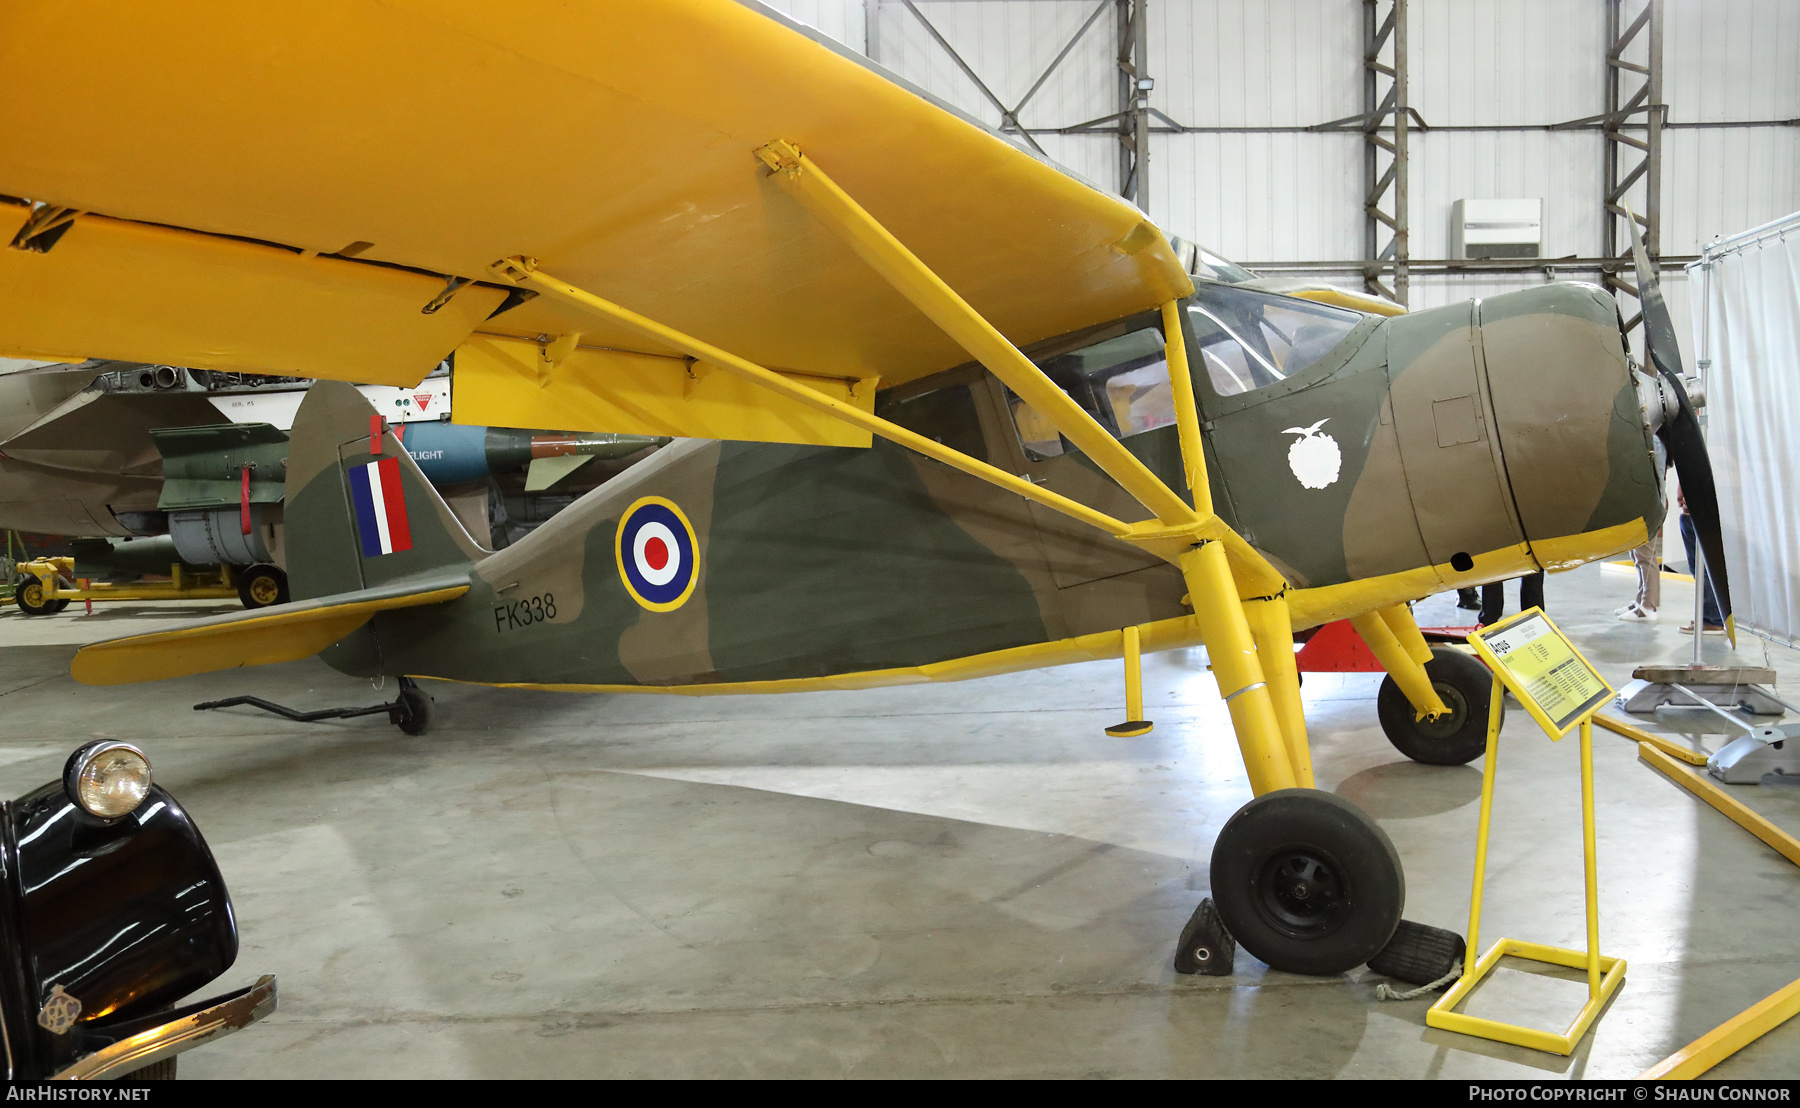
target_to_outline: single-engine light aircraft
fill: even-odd
[[[1128,734],[1142,732],[1139,652],[1205,645],[1255,793],[1216,841],[1211,890],[1228,931],[1255,957],[1284,971],[1339,973],[1381,952],[1401,919],[1405,880],[1392,843],[1364,812],[1315,786],[1292,648],[1293,632],[1348,617],[1385,667],[1383,727],[1420,761],[1462,763],[1481,751],[1489,682],[1474,660],[1426,644],[1406,604],[1430,593],[1608,556],[1643,543],[1663,515],[1661,441],[1678,465],[1712,565],[1723,566],[1706,459],[1667,347],[1652,375],[1629,358],[1616,305],[1597,288],[1566,283],[1394,317],[1192,276],[1166,235],[1126,202],[1088,186],[759,4],[729,0],[551,3],[325,0],[289,7],[181,1],[149,8],[23,0],[0,12],[0,192],[20,199],[0,208],[0,352],[123,358],[405,385],[453,354],[459,420],[678,437],[506,550],[491,553],[467,533],[350,385],[317,384],[295,419],[286,481],[293,605],[84,647],[73,671],[85,683],[135,681],[320,655],[348,674],[398,674],[418,712],[430,704],[413,677],[576,691],[751,693],[949,680],[1104,657],[1125,660]]]

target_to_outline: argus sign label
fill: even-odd
[[[615,554],[623,584],[640,606],[653,611],[670,611],[686,603],[697,582],[698,550],[694,529],[679,507],[670,500],[655,496],[638,499],[624,512],[615,538]]]
[[[1540,609],[1535,608],[1469,636],[1470,643],[1553,740],[1559,739],[1612,696],[1613,690]]]

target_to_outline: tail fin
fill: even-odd
[[[469,535],[391,431],[385,430],[376,410],[351,384],[323,380],[313,385],[299,408],[290,436],[284,522],[287,571],[294,600],[337,595],[442,573],[478,561],[490,552]]]

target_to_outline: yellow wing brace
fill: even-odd
[[[199,620],[167,630],[101,642],[80,649],[70,669],[77,682],[92,685],[114,685],[161,679],[308,658],[352,633],[380,611],[442,603],[461,597],[470,590],[466,580],[439,581],[335,595],[283,606]]]

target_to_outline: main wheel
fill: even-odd
[[[1411,760],[1432,765],[1462,765],[1484,754],[1493,677],[1487,668],[1473,657],[1448,647],[1434,647],[1432,660],[1424,666],[1434,688],[1451,712],[1434,721],[1416,719],[1414,708],[1391,676],[1384,678],[1378,693],[1377,712],[1383,731],[1394,746]]]
[[[1397,852],[1385,832],[1353,804],[1328,792],[1298,788],[1277,791],[1254,799],[1231,817],[1216,839],[1211,862],[1211,892],[1227,930],[1244,949],[1273,968],[1302,974],[1333,975],[1349,970],[1379,953],[1395,932],[1405,904],[1404,878]]]
[[[391,719],[405,734],[417,736],[425,734],[431,726],[432,714],[432,699],[412,681],[404,681],[394,709],[391,713]]]
[[[47,598],[48,588],[47,583],[41,578],[34,575],[27,575],[20,578],[15,589],[15,603],[23,613],[34,616],[54,614],[66,607],[66,603]]]
[[[242,605],[247,609],[256,609],[289,602],[290,596],[287,575],[278,567],[266,564],[255,564],[238,573],[238,591]]]

